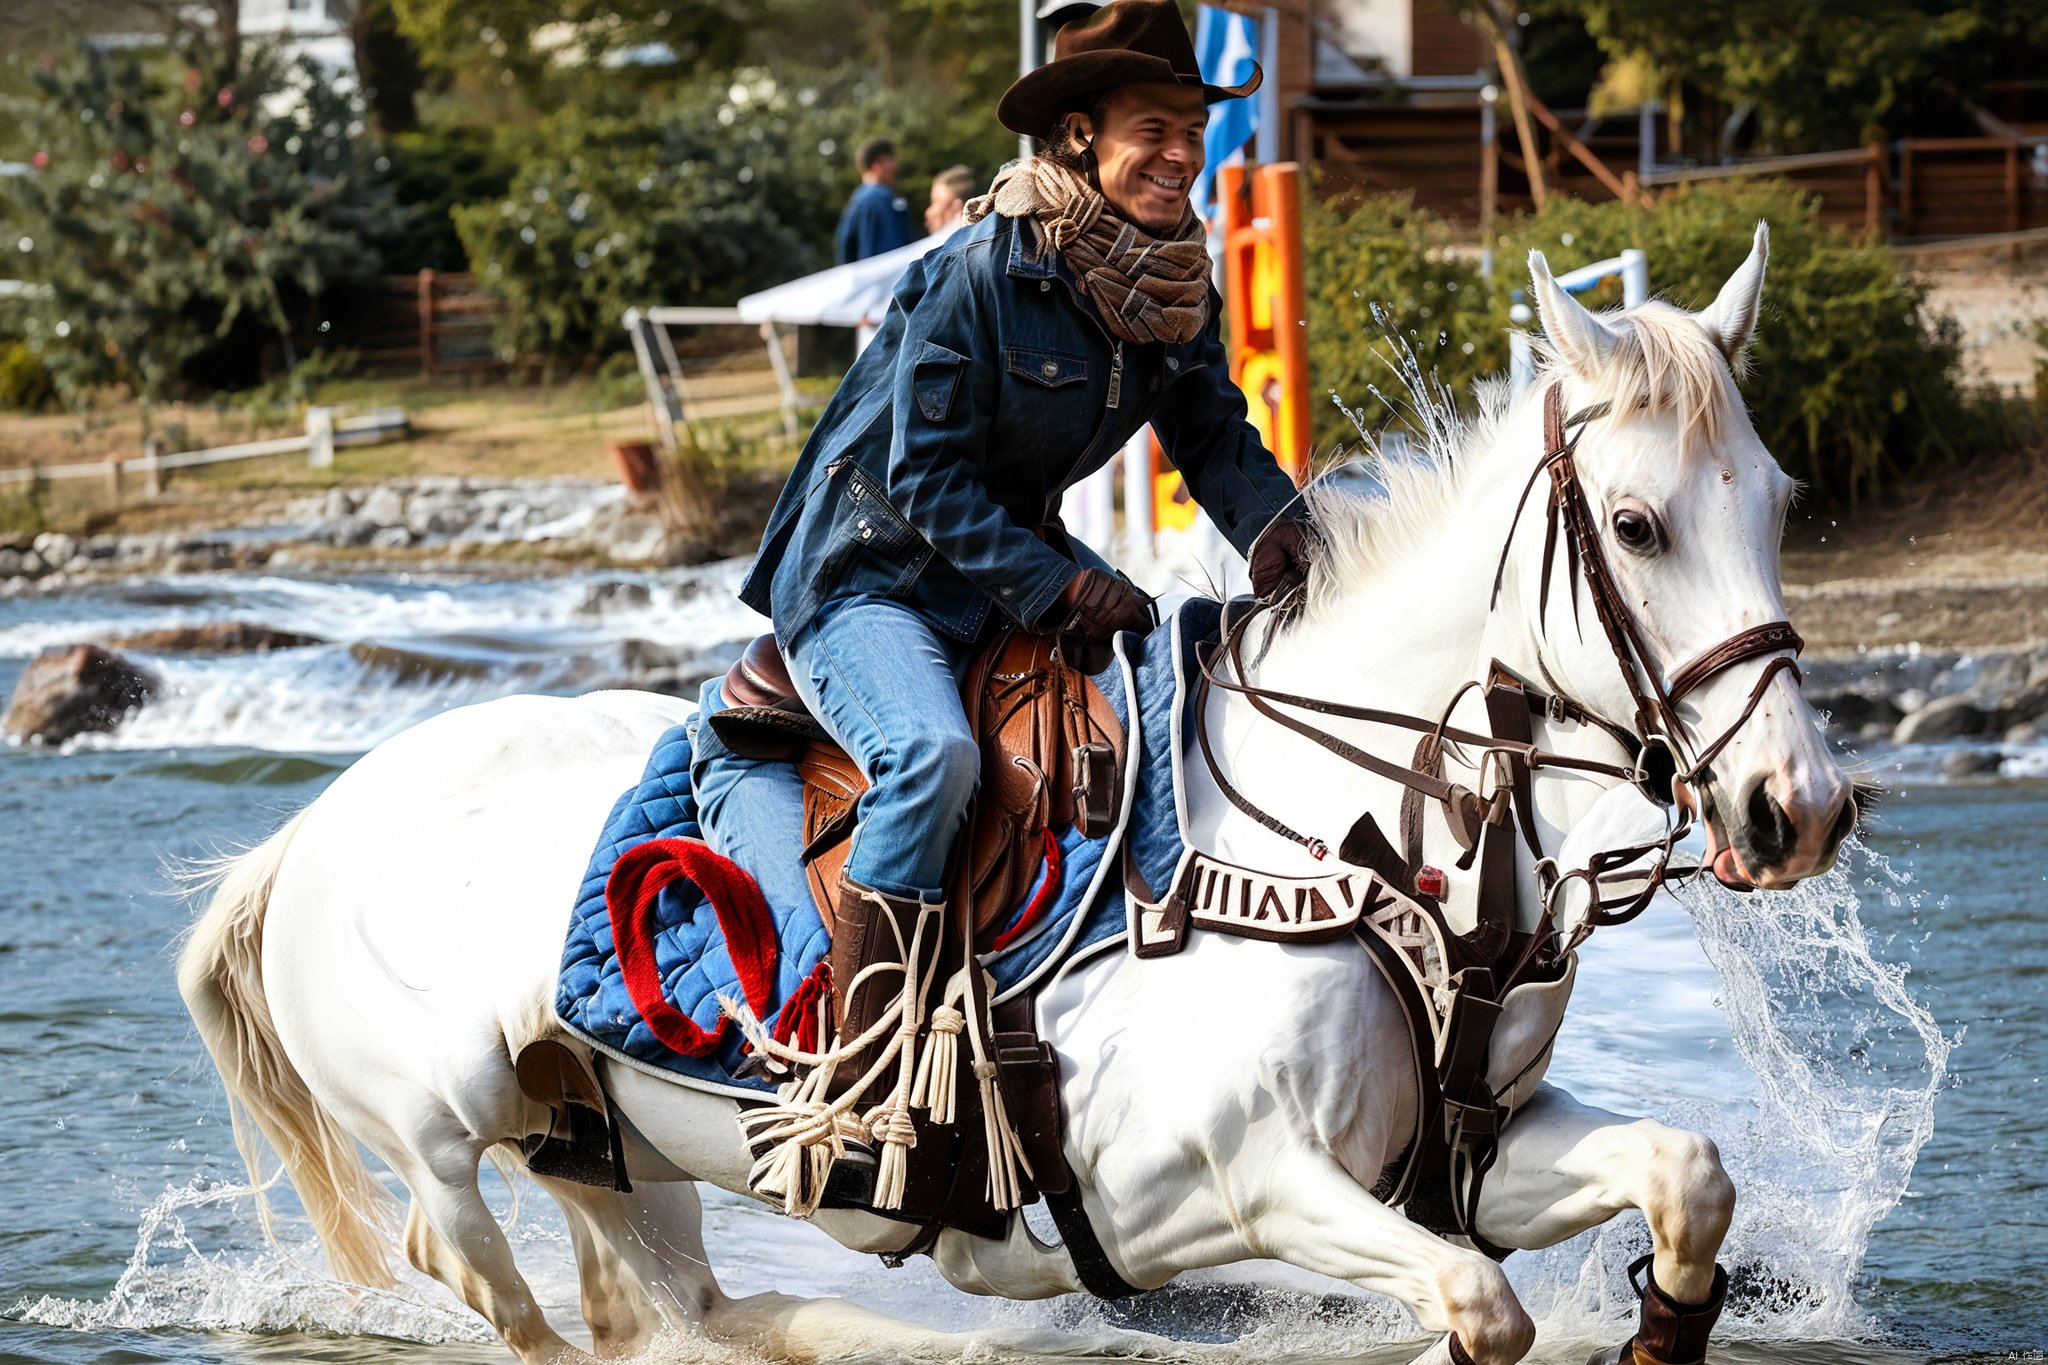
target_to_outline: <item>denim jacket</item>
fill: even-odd
[[[1243,395],[1230,381],[1214,313],[1202,334],[1184,344],[1113,342],[1060,254],[1042,250],[1031,220],[989,216],[910,266],[876,337],[856,361],[813,432],[772,514],[759,556],[741,588],[741,600],[770,616],[786,644],[832,599],[873,595],[901,600],[949,635],[974,641],[988,622],[991,605],[1026,628],[1037,625],[1079,568],[1033,531],[1056,519],[1063,491],[1100,467],[1148,420],[1198,502],[1240,553],[1296,498],[1295,489],[1249,425]]]

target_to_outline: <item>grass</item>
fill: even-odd
[[[0,491],[0,535],[59,530],[75,534],[214,527],[274,517],[290,499],[337,485],[360,485],[432,475],[498,480],[528,477],[615,478],[610,443],[654,437],[636,374],[603,371],[550,384],[350,378],[321,380],[312,398],[348,413],[379,407],[402,407],[412,420],[410,440],[338,450],[331,469],[313,469],[297,454],[175,471],[157,499],[143,497],[139,477],[128,476],[118,504],[103,479],[48,480],[33,494]],[[0,413],[0,468],[99,462],[140,453],[144,430],[142,410],[128,402],[79,414],[33,415]],[[173,450],[200,448],[302,432],[304,411],[260,393],[233,403],[176,405],[153,414],[153,427]],[[783,434],[779,412],[703,418],[690,424],[719,481],[792,464],[797,449]],[[801,381],[804,399],[820,406],[831,385]],[[799,410],[799,434],[807,432],[820,408]]]

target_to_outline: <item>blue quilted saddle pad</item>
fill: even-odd
[[[747,1057],[739,1029],[721,1023],[720,995],[742,999],[741,976],[718,915],[696,883],[682,877],[659,889],[642,925],[665,1004],[718,1041],[700,1055],[685,1055],[666,1044],[632,1001],[606,895],[620,857],[653,840],[705,838],[689,775],[698,715],[660,735],[638,782],[616,801],[594,848],[572,910],[555,1000],[558,1016],[571,1031],[618,1060],[697,1087],[739,1095],[772,1091],[769,1077],[738,1074]],[[999,952],[983,956],[1000,999],[1038,983],[1057,967],[1124,938],[1127,912],[1117,856],[1127,844],[1136,868],[1152,886],[1168,885],[1184,845],[1174,793],[1178,764],[1174,749],[1175,716],[1188,706],[1195,647],[1217,634],[1222,604],[1195,598],[1150,636],[1122,636],[1119,659],[1095,679],[1126,728],[1125,808],[1115,828],[1101,838],[1085,839],[1072,827],[1058,833],[1058,859],[1047,859],[1040,881],[1056,868],[1057,884],[1038,921]],[[826,929],[809,895],[766,902],[774,939],[773,964],[756,1014],[771,1022],[805,986],[830,948]],[[1034,884],[1017,909],[1020,914],[1041,888]]]

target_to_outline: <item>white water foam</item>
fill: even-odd
[[[745,565],[733,562],[668,573],[587,575],[530,580],[369,579],[329,582],[270,577],[170,578],[129,584],[117,593],[69,593],[0,608],[0,657],[23,657],[50,645],[234,620],[314,635],[330,644],[220,657],[136,654],[163,682],[161,693],[111,734],[79,737],[73,748],[160,749],[219,745],[298,752],[357,753],[443,710],[518,693],[574,694],[598,687],[626,685],[650,672],[716,673],[763,623],[732,595]]]
[[[170,1328],[261,1333],[293,1331],[325,1336],[378,1336],[425,1343],[495,1341],[491,1329],[432,1282],[410,1280],[392,1291],[344,1285],[327,1276],[317,1246],[308,1240],[254,1251],[204,1251],[186,1221],[196,1211],[218,1214],[253,1208],[252,1187],[199,1180],[165,1191],[142,1213],[133,1254],[107,1297],[93,1302],[48,1296],[14,1305],[7,1315],[26,1322],[81,1331]]]

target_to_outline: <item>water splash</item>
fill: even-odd
[[[673,689],[722,670],[761,623],[731,595],[740,565],[721,564],[659,574],[585,574],[534,580],[454,580],[382,577],[330,582],[229,574],[201,583],[177,576],[0,603],[0,661],[51,646],[226,621],[250,621],[313,636],[329,643],[262,653],[219,656],[137,654],[164,683],[159,695],[110,734],[80,737],[72,749],[163,749],[221,745],[303,753],[356,753],[444,710],[522,692],[568,696],[601,687],[655,684]]]
[[[1720,984],[1714,1001],[1735,1053],[1722,1064],[1697,1056],[1690,1092],[1658,1117],[1714,1137],[1739,1192],[1735,1220],[1720,1258],[1731,1270],[1731,1294],[1717,1339],[1775,1342],[1869,1339],[1885,1329],[1854,1297],[1873,1227],[1903,1199],[1916,1157],[1932,1132],[1935,1100],[1946,1083],[1949,1054],[1957,1042],[1908,991],[1906,966],[1876,957],[1860,916],[1861,895],[1873,895],[1889,906],[1918,903],[1909,879],[1861,843],[1850,844],[1836,870],[1790,891],[1741,897],[1716,887],[1687,890],[1683,896],[1701,953]],[[1510,1271],[1546,1335],[1619,1340],[1635,1321],[1635,1298],[1625,1268],[1651,1248],[1646,1225],[1633,1213]],[[1646,1066],[1639,1095],[1671,1092]],[[1611,1014],[1616,1001],[1583,1002],[1600,1013]],[[1552,1079],[1570,1087],[1574,1077],[1559,1066]],[[1704,1098],[1717,1084],[1729,1085],[1724,1096]]]
[[[1370,350],[1389,370],[1398,388],[1393,392],[1368,382],[1367,392],[1393,415],[1388,424],[1375,429],[1368,420],[1363,405],[1353,407],[1333,391],[1331,400],[1359,433],[1364,455],[1370,459],[1403,458],[1410,450],[1422,452],[1433,458],[1448,459],[1457,451],[1464,426],[1454,394],[1433,368],[1426,368],[1392,316],[1377,301],[1369,307],[1378,335]]]
[[[376,1336],[425,1343],[496,1341],[487,1324],[428,1281],[384,1291],[345,1285],[330,1279],[311,1242],[255,1253],[205,1252],[186,1221],[193,1212],[227,1213],[248,1205],[254,1196],[250,1186],[199,1179],[165,1191],[141,1214],[135,1248],[114,1287],[103,1300],[87,1301],[46,1296],[14,1305],[7,1315],[22,1321],[80,1331],[173,1328],[254,1333],[299,1332],[323,1336]]]

